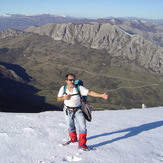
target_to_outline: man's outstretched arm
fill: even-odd
[[[89,96],[102,98],[106,100],[108,99],[108,97],[107,93],[103,93],[103,94],[92,91],[89,91],[88,94]]]

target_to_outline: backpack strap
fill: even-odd
[[[82,96],[80,90],[80,85],[76,85],[76,89],[78,93],[80,96],[80,98],[85,100],[86,102],[88,98],[87,96]]]
[[[87,96],[82,96],[80,90],[80,85],[76,85],[76,90],[78,93],[81,99],[84,99],[86,102],[88,98]]]
[[[80,88],[79,90],[79,85],[74,84],[76,85],[75,86],[77,93],[76,94],[72,94],[71,96],[78,95],[81,97]],[[66,94],[67,95],[66,91],[67,87],[67,85],[64,85],[64,88],[63,95]]]
[[[79,95],[81,99],[82,97],[85,101],[86,100],[89,98],[86,96],[82,96],[80,90],[80,85],[76,84],[75,83],[75,87],[77,92],[76,94],[73,94],[70,96]],[[68,93],[66,93],[67,85],[64,85],[64,90],[63,95]]]
[[[80,97],[81,97],[81,95],[79,85],[75,85],[76,90]]]
[[[64,85],[64,88],[63,95],[68,93],[66,93],[67,85]]]

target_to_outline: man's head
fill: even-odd
[[[76,76],[74,74],[70,73],[68,73],[65,77],[65,81],[69,87],[74,87],[74,83]]]

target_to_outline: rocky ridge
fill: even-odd
[[[16,37],[27,34],[29,33],[21,30],[11,29],[7,29],[7,30],[0,32],[0,38],[14,37]]]
[[[55,40],[61,40],[71,44],[79,43],[87,47],[90,47],[96,49],[106,49],[109,54],[115,57],[119,57],[126,60],[133,62],[139,66],[152,71],[156,73],[163,73],[163,48],[143,38],[142,36],[128,33],[122,29],[117,26],[106,23],[105,24],[93,22],[94,23],[80,24],[66,23],[60,24],[50,23],[40,27],[34,26],[29,27],[24,31],[37,33],[40,35],[44,35],[49,36]]]

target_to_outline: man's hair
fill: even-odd
[[[67,73],[69,74],[66,74],[65,78],[67,81],[68,77],[69,76],[73,76],[75,80],[76,77],[77,76],[71,73]]]

